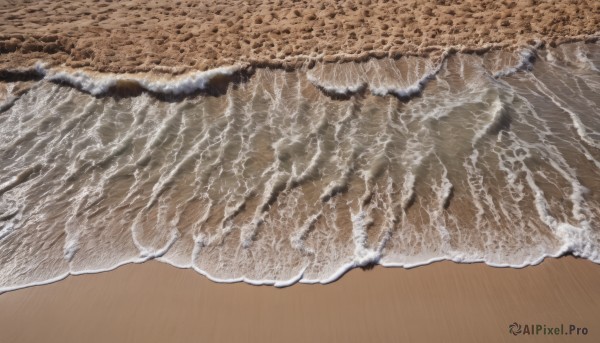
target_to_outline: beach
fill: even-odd
[[[0,70],[24,69],[42,61],[50,66],[64,66],[102,72],[144,72],[176,74],[236,64],[247,64],[258,67],[298,68],[303,65],[320,61],[331,62],[364,61],[372,57],[397,57],[410,55],[439,57],[447,49],[466,52],[483,52],[493,48],[513,50],[536,41],[551,45],[597,38],[600,15],[599,2],[590,0],[576,2],[560,1],[551,4],[544,1],[422,1],[269,1],[209,1],[205,2],[189,1],[103,1],[87,0],[83,1],[8,1],[0,5]]]
[[[136,0],[26,1],[0,0],[0,342],[163,341],[504,342],[596,342],[600,337],[600,149],[600,3],[596,1],[332,1],[140,1]]]
[[[53,284],[6,293],[0,296],[0,324],[3,340],[9,342],[88,342],[241,341],[254,342],[275,341],[298,342],[315,341],[326,342],[427,342],[438,341],[461,342],[597,342],[600,333],[597,319],[600,314],[600,268],[587,261],[567,257],[548,260],[537,266],[522,269],[494,268],[479,264],[468,265],[445,262],[412,269],[384,268],[378,267],[371,270],[353,270],[337,282],[327,285],[297,285],[282,289],[252,286],[245,284],[216,284],[189,270],[181,270],[156,262],[124,266],[112,271],[94,275],[74,276]],[[588,334],[579,336],[525,335],[514,336],[508,332],[512,322],[549,326],[574,325],[588,328]]]

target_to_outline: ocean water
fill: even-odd
[[[256,69],[241,76],[238,66],[164,80],[118,75],[91,75],[80,72],[38,69],[39,79],[21,96],[9,96],[0,107],[0,292],[58,280],[68,275],[109,270],[123,264],[155,259],[183,268],[192,268],[216,281],[286,286],[297,282],[324,283],[336,280],[348,269],[374,265],[412,267],[437,261],[484,262],[493,266],[521,267],[538,263],[544,258],[572,254],[600,264],[600,44],[575,43],[541,50],[531,48],[512,53],[493,50],[483,55],[449,54],[440,62],[414,57],[374,60],[362,63],[322,64],[296,71]]]

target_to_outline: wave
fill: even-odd
[[[236,74],[242,72],[245,68],[241,66],[234,66],[222,67],[202,72],[198,72],[182,76],[169,79],[155,79],[150,76],[145,76],[113,74],[92,74],[81,71],[49,70],[39,63],[35,68],[47,81],[65,83],[84,91],[94,95],[100,95],[112,92],[116,92],[132,90],[139,88],[152,93],[175,95],[188,95],[200,91],[204,91],[211,87],[218,87],[219,83],[227,82]]]
[[[403,268],[408,269],[425,266],[438,262],[447,261],[458,263],[481,263],[494,268],[510,268],[519,269],[539,265],[547,258],[558,258],[569,255],[587,259],[596,264],[600,264],[600,253],[595,249],[591,249],[579,229],[566,225],[561,225],[560,229],[566,238],[562,247],[555,252],[539,255],[518,264],[500,263],[487,261],[485,258],[469,256],[458,252],[453,255],[438,256],[415,262],[393,262],[381,261],[381,256],[373,250],[362,255],[355,260],[344,264],[328,276],[318,279],[304,278],[304,269],[293,277],[286,280],[262,279],[255,279],[246,277],[222,278],[194,266],[182,265],[158,256],[152,256],[124,261],[111,266],[95,270],[83,270],[75,272],[67,272],[43,281],[4,287],[0,287],[0,294],[26,288],[51,284],[65,279],[70,276],[102,273],[111,271],[128,264],[140,264],[154,259],[180,269],[192,269],[201,275],[214,282],[221,283],[245,283],[257,286],[271,286],[279,288],[290,287],[297,283],[306,284],[320,284],[325,285],[337,281],[351,270],[371,265],[379,265],[386,268]]]
[[[182,268],[191,268],[215,281],[287,286],[297,283],[332,283],[352,268],[377,266],[410,268],[443,260],[517,268],[538,264],[546,258],[572,254],[600,264],[599,208],[590,192],[598,188],[600,152],[596,131],[600,121],[594,114],[599,46],[590,45],[571,59],[552,49],[553,59],[540,52],[532,67],[521,67],[525,53],[470,55],[448,53],[441,62],[417,58],[372,60],[359,64],[316,65],[313,69],[293,71],[263,69],[253,71],[252,77],[232,87],[230,77],[248,70],[240,67],[178,77],[176,81],[145,76],[84,74],[38,67],[43,77],[0,115],[0,292],[57,281],[71,275],[106,271],[128,263],[139,263],[154,259]],[[221,82],[229,83],[225,96],[190,96],[167,102],[153,94],[192,94]],[[129,97],[111,96],[119,82],[144,88],[145,92]],[[496,71],[511,69],[515,73],[495,78]]]
[[[239,82],[250,77],[256,67],[272,68],[267,64],[254,66],[250,63],[219,67],[214,69],[175,76],[148,74],[121,74],[103,73],[59,67],[48,68],[43,62],[38,62],[33,67],[0,71],[0,81],[11,82],[26,80],[40,81],[44,80],[68,85],[95,96],[111,94],[136,95],[143,91],[159,95],[184,96],[205,91],[218,90],[221,94],[225,92],[229,84]],[[476,50],[459,47],[451,47],[442,51],[440,57],[433,59],[425,57],[412,57],[416,59],[427,60],[432,66],[418,78],[405,85],[377,85],[361,79],[352,80],[349,84],[337,84],[321,79],[309,70],[305,77],[316,87],[324,93],[333,97],[347,97],[369,90],[371,94],[378,96],[394,95],[400,99],[407,100],[420,94],[430,80],[436,76],[449,56],[458,53],[481,54],[498,48],[491,44]],[[539,40],[530,45],[516,49],[517,63],[513,65],[507,65],[501,70],[492,73],[494,78],[507,77],[517,72],[531,70],[538,49],[543,48],[543,44]],[[354,63],[352,56],[341,58],[342,63]],[[313,71],[315,65],[336,64],[341,62],[332,62],[328,63],[310,63]],[[359,61],[380,60],[360,56]],[[398,59],[411,57],[407,56]]]
[[[533,67],[533,62],[535,61],[537,50],[541,47],[541,42],[537,41],[535,45],[521,49],[518,53],[517,64],[509,66],[501,70],[494,73],[493,76],[495,78],[507,77],[520,71],[530,71]]]

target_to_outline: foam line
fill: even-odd
[[[351,85],[343,86],[336,85],[320,80],[311,73],[307,73],[306,76],[307,80],[316,87],[328,95],[348,96],[360,93],[368,89],[372,95],[379,96],[393,95],[401,99],[408,99],[420,94],[430,80],[432,80],[440,71],[446,59],[451,53],[453,49],[448,49],[443,54],[438,64],[430,71],[426,73],[419,79],[415,81],[410,85],[406,87],[378,87],[370,84],[364,81],[359,80],[355,83]]]
[[[459,254],[452,256],[447,255],[434,257],[417,262],[396,262],[378,261],[377,264],[386,268],[401,268],[408,269],[423,266],[442,261],[451,261],[457,263],[483,263],[490,267],[501,268],[510,268],[521,269],[530,266],[534,266],[539,264],[547,258],[557,258],[569,252],[572,248],[578,244],[573,243],[564,245],[554,253],[550,254],[544,254],[519,264],[510,264],[494,263],[488,262],[485,258],[465,257]],[[316,279],[312,279],[304,278],[305,268],[288,280],[283,280],[264,279],[258,280],[245,277],[229,278],[221,278],[213,276],[208,272],[192,265],[192,269],[214,282],[223,283],[237,283],[242,282],[253,285],[260,286],[264,285],[277,287],[279,288],[292,286],[297,283],[310,284],[326,284],[334,282],[338,280],[344,275],[351,270],[361,266],[352,261],[344,264],[327,277]],[[153,258],[139,258],[125,261],[116,264],[108,268],[99,270],[86,270],[78,272],[68,272],[47,280],[0,288],[0,294],[20,289],[49,284],[66,279],[67,277],[72,276],[109,272],[119,267],[132,263],[137,264],[145,262]],[[163,258],[156,258],[157,261],[163,262],[180,269],[188,269],[188,266],[181,266],[170,262]],[[600,264],[600,257],[597,253],[592,256],[582,256],[597,264]]]
[[[160,78],[143,74],[107,74],[68,69],[47,68],[44,63],[38,61],[33,68],[24,69],[17,72],[24,74],[34,74],[45,80],[55,82],[64,83],[96,96],[102,95],[116,89],[132,89],[139,88],[146,91],[158,94],[175,95],[188,95],[195,92],[208,90],[214,82],[218,82],[223,78],[227,79],[248,70],[249,64],[242,64],[220,67],[204,71],[191,73],[179,76]],[[326,94],[333,96],[351,96],[362,92],[368,89],[373,95],[380,96],[392,95],[402,99],[409,99],[420,94],[430,80],[434,79],[441,69],[449,55],[461,50],[452,47],[445,50],[436,66],[413,83],[405,87],[377,87],[360,80],[351,85],[343,86],[336,85],[320,80],[310,72],[305,75],[309,82]],[[520,57],[518,64],[495,73],[493,78],[499,78],[511,75],[519,71],[531,69],[536,50],[542,45],[537,41],[534,45],[524,48],[518,53]]]
[[[511,141],[517,141],[519,130],[533,128],[533,133],[539,133],[538,128],[523,118],[541,120],[532,109],[533,105],[522,99],[513,102],[516,93],[507,93],[509,85],[492,80],[489,73],[479,75],[490,84],[490,89],[502,90],[499,94],[485,93],[494,97],[485,101],[469,88],[456,97],[468,104],[477,103],[478,109],[431,119],[430,94],[398,109],[396,98],[378,99],[378,105],[389,100],[388,118],[363,115],[359,101],[333,103],[331,112],[327,107],[329,98],[318,96],[320,111],[305,111],[299,81],[297,88],[292,88],[286,78],[289,74],[279,73],[275,83],[266,80],[264,93],[256,91],[251,97],[259,98],[264,95],[266,100],[258,101],[263,109],[270,106],[264,117],[255,114],[261,111],[261,107],[251,108],[254,104],[246,104],[248,109],[241,109],[233,91],[227,94],[229,103],[224,111],[210,111],[203,107],[189,118],[187,112],[168,112],[162,116],[162,101],[156,107],[118,106],[113,99],[96,99],[71,89],[55,85],[39,85],[65,91],[48,96],[61,102],[60,106],[49,104],[43,92],[31,94],[18,103],[18,111],[14,108],[5,114],[6,127],[17,132],[6,139],[8,148],[28,158],[8,158],[14,168],[0,184],[0,195],[21,200],[20,189],[39,182],[30,188],[60,205],[61,198],[54,193],[41,193],[41,180],[51,180],[39,159],[42,155],[57,166],[82,161],[81,170],[97,165],[83,159],[92,155],[89,147],[98,144],[98,154],[91,160],[110,161],[110,157],[121,153],[125,146],[132,146],[134,135],[139,146],[119,170],[113,165],[101,171],[109,174],[101,180],[89,179],[90,190],[78,184],[67,191],[74,189],[82,194],[94,193],[91,190],[100,190],[91,201],[74,201],[76,195],[69,194],[73,222],[68,222],[62,255],[70,264],[54,271],[54,277],[40,282],[29,282],[40,275],[21,280],[10,263],[0,281],[0,292],[49,283],[74,275],[104,272],[128,263],[142,263],[154,259],[180,268],[190,268],[216,282],[245,282],[254,285],[290,286],[296,283],[332,283],[353,268],[378,264],[385,267],[412,268],[444,260],[458,263],[484,263],[493,267],[521,268],[541,263],[547,257],[555,258],[570,253],[600,264],[600,250],[598,250],[596,204],[586,198],[590,178],[598,176],[591,167],[591,177],[570,167],[567,159],[558,158],[560,151],[552,152],[550,139],[533,136],[534,143],[509,146]],[[530,197],[521,197],[515,203],[528,198],[533,227],[550,236],[550,245],[534,246],[532,250],[516,257],[502,255],[502,246],[489,244],[489,236],[482,250],[467,245],[450,245],[451,238],[464,227],[453,220],[454,205],[447,208],[450,201],[462,201],[470,194],[476,200],[468,212],[473,218],[466,219],[477,228],[494,219],[499,226],[504,224],[498,208],[485,186],[501,177],[484,183],[487,167],[497,172],[485,153],[498,153],[499,161],[511,164],[499,169],[506,175],[509,187],[522,186]],[[74,217],[88,218],[105,213],[95,200],[108,189],[108,178],[123,176],[116,171],[142,169],[136,162],[151,156],[161,168],[156,175],[134,174],[135,181],[129,190],[124,187],[124,200],[116,204],[119,207],[129,204],[145,188],[148,200],[140,194],[144,204],[132,224],[126,219],[134,216],[133,212],[115,213],[131,226],[132,249],[136,251],[117,262],[111,260],[107,269],[74,269],[73,265],[85,260],[76,252],[85,237],[77,235],[77,230],[87,226]],[[222,76],[232,76],[241,69],[215,70],[178,77],[171,80],[122,75],[111,79],[110,75],[48,70],[39,65],[39,73],[44,73],[45,80],[65,82],[96,96],[108,92],[120,82],[132,82],[149,91],[163,94],[186,94],[211,87]],[[531,73],[515,75],[515,81],[529,82],[536,95],[545,95],[549,104],[563,109],[571,116],[572,125],[579,135],[570,135],[563,138],[569,143],[583,141],[589,144],[576,147],[592,166],[599,166],[595,133],[585,124],[586,114],[570,110],[567,102],[554,93]],[[194,220],[189,233],[179,226],[185,206],[177,204],[175,214],[168,218],[167,207],[157,209],[156,228],[160,234],[151,240],[145,236],[145,215],[151,206],[166,203],[168,206],[176,202],[164,195],[171,189],[185,194],[185,203],[195,201],[198,208],[190,207]],[[249,261],[257,269],[240,269],[217,275],[211,271],[223,269],[200,268],[199,260],[205,258],[204,251],[209,258],[215,255],[208,250],[224,248],[223,258],[227,263],[240,261],[227,254],[233,251],[258,251]],[[368,89],[377,96],[413,97],[445,67],[443,62],[405,88]],[[255,159],[253,138],[237,147],[230,138],[238,134],[243,138],[248,132],[265,135],[264,146],[273,154],[273,161],[266,159],[253,161],[256,170],[244,165],[246,159]],[[208,180],[208,172],[219,165],[228,173],[231,161],[242,170],[247,167],[252,179],[247,180],[254,187],[242,186],[238,178],[227,179],[227,185]],[[432,142],[435,138],[433,129],[423,124],[435,124],[435,128],[447,129],[442,125],[454,117],[473,119],[474,123],[458,122],[466,130],[452,129],[462,136],[455,141]],[[430,216],[429,226],[438,226],[414,239],[408,235],[397,237],[401,230],[410,230],[407,213]],[[72,131],[81,118],[93,117],[94,103],[111,102],[94,123],[81,124],[81,133]],[[282,264],[270,269],[260,269],[264,252],[273,248]],[[5,235],[19,233],[12,222],[0,223],[0,243],[9,245],[13,236],[4,241]],[[171,253],[193,236],[193,250],[184,261]],[[34,133],[61,132],[56,142],[61,143],[49,148],[57,150],[43,150],[50,141],[40,134],[43,139],[35,142]],[[434,171],[437,164],[429,165],[430,156],[440,152],[441,179],[433,173],[430,179],[426,171]],[[361,173],[368,182],[376,181],[376,185],[367,185],[363,196],[356,190],[356,175]],[[292,143],[303,148],[302,170],[296,171]],[[21,216],[21,209],[1,208],[0,220]],[[128,117],[120,135],[116,130],[122,129],[102,124],[115,122],[111,119]],[[304,126],[314,136],[316,147],[297,138],[302,137]],[[336,94],[347,95],[360,91],[356,84],[340,89]],[[148,116],[147,131],[136,131],[141,122],[136,113]],[[305,200],[299,195],[304,186],[313,187],[312,199]],[[107,142],[101,144],[100,139],[88,140],[104,130],[110,131]],[[161,151],[173,151],[178,156],[161,159],[160,154],[151,155],[160,147]],[[431,185],[435,212],[430,211],[428,191],[421,186]],[[326,244],[332,237],[350,245],[338,247]],[[232,237],[224,244],[225,238],[234,230],[241,230],[238,243]],[[262,246],[270,230],[277,230],[274,241]],[[296,216],[295,208],[310,208],[306,217]],[[76,106],[69,121],[63,119],[65,109]],[[25,146],[28,154],[22,154],[21,143],[33,141],[35,149]],[[526,63],[521,60],[511,71],[528,70]],[[154,101],[145,95],[135,99],[124,99],[120,105],[129,101]],[[459,156],[455,164],[444,164],[446,156]],[[557,205],[556,197],[571,201],[570,206]],[[387,167],[403,171],[403,174],[383,173]],[[529,111],[519,111],[519,103],[532,106]],[[286,258],[293,260],[293,269],[285,269],[283,274],[281,267],[288,268]],[[443,88],[435,96],[455,95]],[[388,175],[387,188],[384,190],[381,175]],[[553,167],[556,173],[543,173],[543,167]],[[69,154],[53,154],[66,146]],[[420,244],[438,244],[438,236],[443,245],[421,247]],[[290,229],[293,219],[305,218]],[[210,159],[202,155],[215,147]],[[381,240],[377,241],[378,229],[384,229]],[[543,129],[549,138],[554,133],[548,128]],[[531,62],[527,53],[521,53],[522,59]],[[21,263],[20,256],[6,256]],[[163,138],[172,135],[177,144]],[[402,224],[393,225],[396,218],[402,218]],[[300,101],[301,105],[286,106],[294,101]],[[79,213],[80,205],[91,207]],[[18,279],[16,284],[6,285],[9,280]],[[214,172],[214,178],[221,177],[222,171]],[[384,155],[376,155],[383,144]],[[245,117],[243,132],[239,120]],[[385,154],[385,168],[379,162]],[[561,193],[553,195],[554,185]],[[73,150],[72,146],[81,145],[81,150]],[[153,186],[146,188],[140,185],[145,182]],[[321,226],[333,229],[320,232]],[[81,99],[92,100],[85,106]],[[506,135],[497,134],[505,127]],[[226,100],[222,98],[211,98],[210,101]],[[71,160],[75,156],[82,156],[81,160]],[[324,242],[324,248],[313,242]],[[289,97],[289,89],[293,89],[293,97]],[[388,131],[395,124],[397,131]],[[86,140],[77,140],[80,133]],[[345,216],[338,222],[337,214]],[[211,109],[226,105],[222,102]],[[446,75],[440,72],[440,82]],[[258,149],[261,159],[265,154]],[[488,219],[481,215],[486,210]],[[405,245],[398,249],[400,240]],[[558,134],[564,125],[556,128]],[[505,217],[513,214],[506,210]],[[179,126],[178,130],[172,130],[172,126]],[[432,103],[441,106],[449,103]],[[72,99],[64,96],[72,93]]]
[[[331,95],[343,96],[347,96],[357,94],[365,90],[368,86],[367,82],[359,81],[354,84],[344,87],[340,87],[329,83],[321,82],[317,77],[310,73],[307,73],[306,76],[307,80],[316,87],[325,93]]]
[[[370,89],[372,94],[377,96],[381,96],[392,95],[397,97],[401,99],[409,99],[420,94],[426,86],[428,82],[435,78],[442,68],[446,60],[451,53],[452,50],[446,50],[443,54],[441,58],[439,63],[430,71],[424,74],[421,78],[417,80],[407,87],[402,88],[394,87],[371,87]]]
[[[493,78],[501,78],[509,76],[521,71],[525,70],[530,71],[533,67],[533,62],[535,58],[537,46],[522,49],[518,54],[519,55],[519,59],[517,64],[501,70],[493,74]]]
[[[231,77],[245,69],[243,65],[226,66],[171,78],[159,79],[153,78],[148,75],[122,74],[111,74],[91,73],[83,71],[73,70],[63,70],[47,69],[43,63],[37,63],[34,68],[38,74],[43,76],[44,80],[55,82],[65,83],[90,94],[97,96],[107,93],[115,88],[139,87],[146,91],[159,94],[182,95],[192,94],[194,92],[206,90],[211,86],[212,81],[217,80],[221,77]]]

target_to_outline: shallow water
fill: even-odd
[[[103,88],[70,81],[78,87],[53,83],[50,77],[36,82],[27,93],[0,106],[0,291],[56,280],[67,275],[111,269],[122,264],[155,258],[180,267],[193,268],[215,280],[286,285],[295,282],[329,282],[350,268],[378,263],[388,266],[413,266],[444,259],[518,267],[537,263],[545,257],[571,253],[600,263],[600,45],[576,43],[539,51],[527,50],[521,53],[491,52],[484,55],[450,55],[439,65],[425,59],[374,60],[360,64],[329,64],[294,72],[258,69],[245,81],[231,84],[224,94],[165,97],[146,92],[133,96],[102,95]]]

